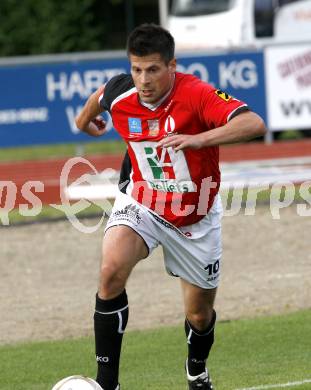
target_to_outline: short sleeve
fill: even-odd
[[[116,76],[109,80],[105,87],[104,92],[99,98],[99,103],[101,107],[105,110],[110,112],[111,106],[113,101],[120,95],[125,92],[134,87],[134,84],[131,76],[127,74],[121,74]]]
[[[217,89],[206,83],[200,82],[196,94],[192,94],[194,100],[197,100],[194,105],[197,107],[198,113],[202,121],[206,124],[209,129],[222,126],[226,124],[231,119],[242,112],[250,110],[249,109],[248,105],[244,102],[233,97],[227,93],[219,89]]]

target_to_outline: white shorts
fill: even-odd
[[[211,289],[217,287],[219,281],[221,256],[222,252],[221,235],[221,226],[222,208],[220,196],[216,197],[213,205],[208,214],[201,220],[197,223],[179,228],[172,225],[137,202],[130,196],[120,192],[116,199],[109,219],[106,226],[105,231],[113,226],[122,225],[129,226],[141,236],[149,249],[149,253],[160,244],[163,248],[165,266],[168,273],[173,276],[177,276],[188,282],[205,289]]]

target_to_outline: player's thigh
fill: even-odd
[[[198,239],[189,239],[185,236],[176,234],[172,231],[167,233],[162,245],[163,249],[165,265],[168,273],[174,276],[177,276],[192,285],[197,286],[204,290],[209,290],[217,287],[219,282],[220,275],[222,247],[221,242],[221,230],[220,226],[213,226],[208,233]]]
[[[194,324],[199,328],[205,329],[211,321],[213,316],[213,310],[217,289],[217,287],[209,289],[204,289],[200,287],[181,279],[181,285],[183,296],[185,312],[186,317]]]
[[[107,272],[118,273],[119,276],[127,277],[138,261],[148,256],[148,248],[143,238],[134,230],[130,227],[125,225],[117,225],[109,228],[105,233],[102,246],[102,264],[101,268],[103,272],[106,268]]]

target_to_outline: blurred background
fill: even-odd
[[[83,0],[79,2],[72,0],[64,2],[57,0],[26,0],[21,3],[17,1],[3,0],[0,6],[0,19],[1,23],[0,40],[0,51],[1,57],[12,56],[43,54],[123,49],[127,33],[132,30],[134,26],[144,22],[159,22],[158,0],[130,0],[126,1],[118,0]]]
[[[244,325],[228,331],[228,347],[234,355],[226,361],[229,352],[216,346],[216,371],[222,367],[215,386],[218,390],[269,383],[279,383],[308,378],[306,386],[310,385],[310,339],[311,253],[309,247],[311,224],[311,0],[0,0],[0,209],[0,344],[1,363],[0,388],[7,390],[47,390],[62,377],[76,373],[94,374],[92,316],[104,223],[103,212],[109,210],[117,190],[118,175],[126,147],[113,128],[110,117],[105,114],[109,131],[106,135],[95,139],[79,132],[74,123],[74,118],[90,94],[116,74],[130,71],[125,49],[127,35],[136,26],[145,22],[159,23],[170,30],[175,39],[178,70],[193,74],[245,102],[265,120],[268,130],[267,136],[246,143],[221,146],[220,151],[222,178],[221,194],[225,212],[223,223],[224,240],[223,275],[217,306],[219,321],[256,317],[256,324],[267,319],[268,327],[259,332],[251,321],[249,333],[254,335],[254,341],[245,341]],[[129,329],[159,328],[183,323],[183,311],[178,282],[166,276],[162,266],[162,253],[159,247],[152,255],[153,261],[143,262],[134,272],[128,287],[131,309]],[[137,371],[131,368],[125,373],[134,381],[128,383],[128,389],[151,389],[149,373],[158,367],[154,389],[180,389],[184,387],[182,368],[161,346],[171,343],[172,336],[160,345],[167,360],[166,376],[157,353],[150,353],[149,347],[157,345],[156,336],[140,356],[146,363],[153,354],[156,360],[149,368]],[[30,351],[12,347],[15,343],[45,340],[65,340],[51,356],[46,345],[30,345]],[[88,336],[83,354],[79,343],[75,352],[65,346],[82,336]],[[135,384],[135,378],[141,378],[143,372],[148,373],[146,387]],[[269,315],[281,314],[275,325],[269,325]],[[183,358],[181,341],[175,349],[179,359]],[[172,360],[179,366],[174,377],[171,371]],[[236,351],[244,346],[239,364]],[[235,327],[235,321],[222,324]],[[240,327],[242,335],[238,338],[236,330]],[[137,355],[126,360],[136,362]]]

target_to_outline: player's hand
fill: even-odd
[[[181,134],[171,135],[163,139],[158,143],[158,147],[166,148],[171,147],[177,152],[177,151],[187,149],[199,149],[203,147],[204,146],[203,139],[203,133],[195,135],[189,135]]]
[[[107,131],[106,123],[102,117],[101,116],[97,116],[96,118],[91,121],[85,129],[84,131],[88,133],[90,135],[96,137],[100,136],[106,133]]]

